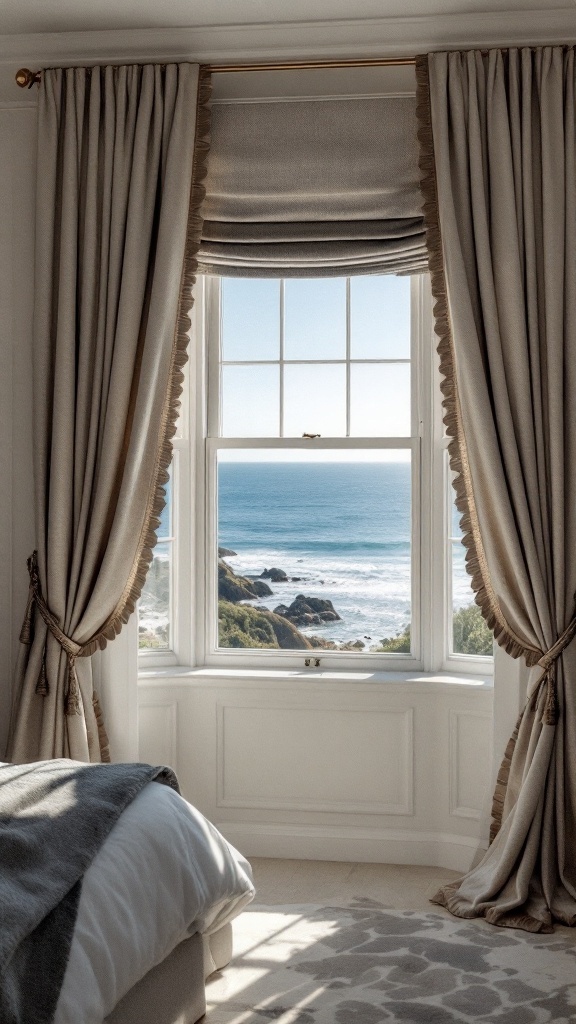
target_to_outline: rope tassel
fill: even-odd
[[[46,696],[49,691],[46,669],[45,658],[45,652],[44,650],[42,661],[41,668],[35,690],[36,694]]]
[[[542,714],[542,723],[546,725],[556,725],[559,718],[559,710],[557,694],[556,679],[555,662],[546,671],[541,681],[545,681],[546,687],[544,706]]]
[[[73,654],[68,654],[68,686],[65,701],[65,712],[66,716],[81,715],[80,694],[75,665],[76,658]]]
[[[34,589],[30,584],[25,615],[19,637],[20,643],[26,646],[30,646],[32,641],[32,622],[34,603]]]
[[[32,608],[36,608],[51,634],[66,654],[68,659],[68,680],[65,701],[65,715],[73,715],[82,713],[80,694],[75,665],[77,657],[83,656],[86,648],[74,641],[63,632],[58,621],[47,606],[42,593],[37,555],[35,550],[27,562],[30,580],[29,600],[25,619],[21,634],[24,638],[23,643],[30,642],[25,639],[31,636],[31,630]],[[35,693],[45,696],[49,691],[45,661],[47,652],[44,648],[42,665]]]

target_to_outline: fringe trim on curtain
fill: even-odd
[[[524,714],[524,710],[518,719],[514,730],[508,742],[498,774],[495,789],[493,796],[491,812],[492,821],[490,829],[489,840],[491,845],[501,828],[502,822],[504,802],[507,788],[512,758],[518,737],[520,725]]]
[[[451,470],[456,474],[452,484],[456,492],[455,503],[461,515],[460,523],[463,533],[462,541],[466,549],[466,565],[477,603],[498,644],[515,659],[524,656],[528,665],[535,665],[543,655],[538,648],[528,648],[506,622],[493,589],[481,538],[472,485],[457,385],[454,350],[444,270],[442,238],[439,220],[431,114],[427,55],[420,55],[416,60],[418,137],[420,144],[421,189],[424,201],[423,207],[434,307],[435,331],[440,340],[437,349],[440,358],[441,388],[443,395],[444,421],[449,439],[448,451]]]
[[[166,485],[169,479],[168,469],[172,460],[172,438],[175,434],[184,379],[183,368],[188,359],[187,350],[191,320],[189,314],[193,304],[193,292],[198,264],[196,256],[200,246],[203,220],[200,215],[200,208],[205,195],[205,189],[202,183],[207,173],[207,159],[210,146],[210,114],[211,76],[200,67],[191,190],[184,261],[180,289],[180,298],[169,377],[169,384],[159,433],[160,441],[157,453],[155,471],[135,561],[123,593],[114,611],[99,632],[82,646],[80,657],[91,656],[96,650],[106,648],[107,642],[114,639],[133,612],[144,585],[156,543],[161,513],[166,503]]]
[[[101,763],[110,763],[111,760],[108,735],[105,728],[102,710],[95,691],[92,696],[92,703],[97,727],[101,758]]]

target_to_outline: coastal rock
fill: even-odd
[[[309,635],[307,638],[312,647],[316,649],[331,650],[338,650],[338,644],[334,641],[323,638],[319,636]]]
[[[280,604],[274,610],[274,614],[284,617],[297,626],[307,626],[342,620],[330,600],[309,597],[299,594],[290,606]]]
[[[218,547],[218,554],[219,558],[226,557],[230,557],[237,556],[236,552],[230,549],[223,547]]]
[[[260,575],[260,579],[269,579],[273,582],[277,583],[282,582],[287,582],[288,578],[287,574],[279,568],[273,567],[274,568],[264,570]]]
[[[312,646],[306,637],[288,620],[271,612],[263,613],[269,621],[276,637],[280,649],[297,650],[311,650]]]
[[[218,593],[219,599],[234,603],[272,595],[272,591],[268,585],[261,580],[251,581],[245,577],[237,576],[225,562],[220,561],[218,567]]]
[[[219,646],[225,648],[311,650],[313,645],[288,621],[261,607],[257,608],[246,605],[240,605],[224,600],[219,600]]]

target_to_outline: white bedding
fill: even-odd
[[[165,958],[181,940],[197,932],[210,934],[235,917],[254,896],[251,870],[248,863],[197,810],[169,787],[150,782],[122,814],[85,875],[70,956],[53,1024],[101,1024],[117,1003],[146,972]]]

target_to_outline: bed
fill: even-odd
[[[69,953],[52,1024],[194,1024],[205,1013],[204,979],[230,961],[232,950],[231,921],[255,896],[250,865],[199,812],[169,786],[150,781],[124,808],[84,873]]]

